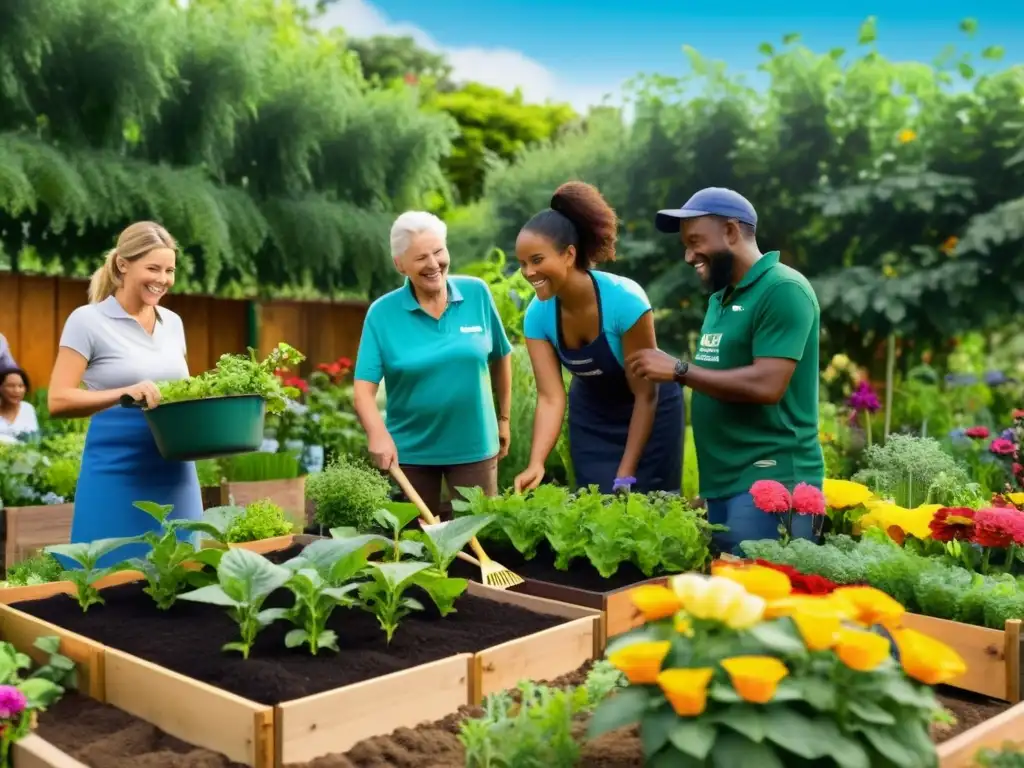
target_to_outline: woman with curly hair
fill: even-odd
[[[644,290],[630,279],[594,269],[597,265],[614,260],[618,217],[595,187],[581,182],[567,182],[555,192],[549,208],[534,215],[519,233],[515,250],[521,271],[537,293],[525,313],[524,330],[538,391],[529,467],[515,478],[516,492],[536,487],[543,479],[545,461],[558,440],[567,402],[560,365],[572,374],[568,403],[570,453],[578,487],[597,485],[605,493],[624,490],[681,492],[684,414],[683,397],[678,383],[657,385],[628,373],[623,360],[640,350],[657,348],[652,309]]]

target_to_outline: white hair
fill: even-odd
[[[429,232],[438,236],[442,241],[446,243],[447,227],[442,220],[432,213],[421,211],[406,211],[396,218],[390,232],[390,246],[393,259],[396,263],[403,256],[410,246],[412,239],[417,235],[423,232]]]

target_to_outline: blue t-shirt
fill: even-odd
[[[386,425],[396,445],[399,461],[405,464],[437,466],[478,462],[496,455],[499,448],[497,424],[488,365],[508,355],[512,350],[488,286],[479,278],[451,275],[448,280],[449,305],[438,320],[422,309],[409,283],[375,300],[367,310],[356,360],[354,378],[378,384],[384,379],[387,394]]]
[[[602,312],[602,326],[612,352],[619,363],[624,366],[622,338],[651,307],[648,297],[639,284],[629,278],[596,270],[591,272],[596,282],[596,286],[600,296]],[[555,299],[540,300],[535,296],[528,307],[524,319],[524,334],[528,339],[548,340],[555,348],[559,350]]]

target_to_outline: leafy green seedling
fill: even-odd
[[[186,585],[204,586],[214,578],[194,568],[193,564],[217,567],[224,551],[220,549],[197,549],[191,542],[179,540],[177,534],[182,530],[207,534],[219,542],[223,540],[222,534],[214,524],[202,520],[170,519],[172,505],[160,505],[153,502],[134,502],[135,507],[150,515],[160,523],[160,530],[143,533],[136,540],[150,545],[150,550],[144,558],[132,558],[126,565],[143,573],[148,583],[144,591],[152,597],[160,609],[166,610],[173,604],[178,594]]]
[[[416,532],[403,530],[418,517],[418,511],[413,504],[394,504],[388,509],[378,509],[374,514],[374,521],[389,534],[391,544],[390,561],[398,562],[404,556],[419,558],[423,556],[423,545],[417,538]]]
[[[76,597],[84,613],[92,604],[101,604],[105,602],[94,584],[99,580],[119,570],[125,570],[127,566],[123,563],[101,568],[96,568],[99,558],[125,545],[134,543],[138,540],[133,537],[121,537],[101,539],[86,543],[80,543],[53,545],[43,548],[47,553],[66,557],[81,566],[77,569],[63,570],[59,579],[72,582],[77,588]]]
[[[322,647],[338,651],[336,632],[326,629],[326,624],[333,610],[340,605],[348,607],[358,604],[353,593],[361,584],[352,580],[366,568],[368,555],[387,546],[388,539],[370,534],[338,539],[320,540],[308,545],[299,555],[284,564],[293,574],[286,585],[296,599],[286,617],[297,627],[286,635],[285,642],[288,647],[297,647],[305,642],[315,656]]]
[[[287,609],[279,608],[262,609],[263,603],[270,594],[285,585],[293,575],[289,569],[273,563],[261,555],[243,548],[234,548],[224,553],[217,568],[218,583],[204,586],[178,596],[183,600],[227,607],[233,619],[239,626],[241,641],[224,644],[222,651],[238,651],[247,659],[259,631],[274,621],[286,617]]]
[[[413,598],[402,596],[406,589],[414,584],[416,575],[431,567],[428,562],[404,562],[370,563],[369,570],[372,580],[361,585],[359,591],[361,607],[375,615],[390,642],[402,618],[414,610],[423,610],[423,605]]]
[[[416,575],[415,582],[426,591],[442,616],[446,616],[455,610],[454,601],[464,593],[468,585],[467,579],[448,577],[447,572],[457,555],[474,536],[493,522],[494,517],[489,515],[475,515],[456,518],[449,521],[423,527],[423,534],[419,534],[432,567]]]

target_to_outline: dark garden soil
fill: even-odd
[[[190,746],[123,712],[75,694],[69,694],[50,711],[41,715],[38,732],[40,736],[92,768],[236,768],[236,764],[219,754]],[[401,728],[389,735],[367,739],[342,755],[329,755],[303,764],[291,764],[285,768],[464,768],[464,753],[457,736],[461,719],[482,715],[480,708],[464,707],[458,712],[437,722],[413,728]],[[642,753],[638,729],[627,728],[603,736],[584,745],[580,768],[641,768]],[[953,712],[958,721],[956,727],[934,734],[935,742],[940,743],[1004,711],[1010,705],[952,689],[940,688],[938,692],[942,704]],[[578,685],[585,680],[589,664],[554,681],[551,685]],[[584,738],[587,723],[580,721],[575,730],[580,740]]]
[[[490,543],[485,545],[486,552],[490,557],[524,578],[549,582],[560,585],[599,593],[612,591],[650,579],[632,564],[623,563],[612,577],[604,578],[585,557],[572,560],[568,570],[559,570],[554,566],[555,554],[546,542],[542,542],[534,559],[526,560],[512,547],[499,547]],[[480,581],[480,569],[461,560],[456,560],[450,570],[450,575]]]
[[[82,612],[75,600],[63,595],[18,604],[18,609],[103,644],[254,701],[274,705],[373,678],[465,652],[475,652],[564,623],[568,620],[464,594],[456,603],[457,611],[442,619],[431,609],[403,618],[389,646],[373,614],[353,609],[336,609],[327,625],[337,633],[341,652],[323,651],[315,658],[304,648],[286,649],[283,638],[292,625],[282,620],[261,631],[248,661],[238,654],[222,652],[221,647],[237,638],[237,628],[224,609],[180,600],[167,611],[160,611],[138,583],[102,590],[107,603]],[[267,599],[266,607],[291,605],[291,594],[283,590]],[[416,595],[426,607],[433,608],[426,595]]]

